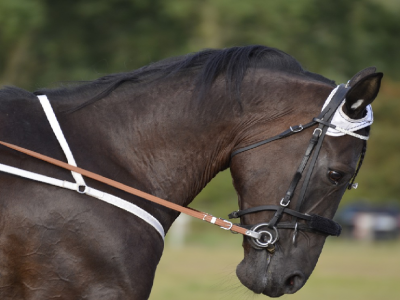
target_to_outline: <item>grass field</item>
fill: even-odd
[[[316,268],[306,285],[297,293],[293,295],[285,295],[280,299],[299,300],[312,300],[316,299],[331,300],[346,299],[357,300],[400,300],[400,242],[393,242],[365,243],[329,237]],[[184,299],[197,300],[212,299],[231,300],[246,299],[267,299],[267,297],[254,294],[241,285],[235,274],[235,268],[242,258],[241,237],[234,235],[217,232],[216,233],[197,235],[196,239],[192,237],[184,247],[174,249],[167,240],[165,251],[157,272],[153,289],[150,300]]]

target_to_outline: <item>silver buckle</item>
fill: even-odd
[[[219,219],[224,221],[224,222],[228,224],[228,227],[225,227],[221,226],[219,227],[225,230],[231,230],[231,229],[233,225],[233,223],[224,219],[219,218]],[[211,215],[207,214],[205,214],[202,219],[204,221],[206,221],[206,217],[209,216],[211,216],[211,221],[210,219],[209,223],[214,224],[215,224],[218,218],[215,217]]]
[[[352,183],[354,184],[349,184],[349,189],[357,189],[358,187],[358,183]]]
[[[320,137],[322,133],[322,129],[320,128],[315,128],[317,129],[314,129],[313,134],[313,136],[318,129],[320,131],[319,135]]]
[[[230,226],[228,228],[220,226],[220,228],[226,230],[230,230],[232,228],[233,224],[233,223],[224,219],[220,219],[222,220]]]
[[[302,125],[303,124],[299,124],[298,128],[299,126],[299,128],[295,130],[290,126],[290,130],[294,133],[296,133],[302,131],[304,129]]]
[[[287,207],[289,205],[290,201],[290,199],[285,205],[283,202],[284,198],[282,198],[280,202],[280,205],[284,207]]]

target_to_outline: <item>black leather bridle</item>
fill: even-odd
[[[229,218],[238,218],[246,214],[264,211],[275,211],[275,214],[269,222],[252,225],[241,225],[242,227],[249,228],[262,234],[260,239],[250,238],[253,247],[260,249],[264,248],[273,253],[274,249],[274,245],[279,238],[278,229],[294,229],[293,242],[294,242],[298,230],[309,231],[326,235],[339,236],[341,232],[341,225],[330,219],[314,214],[308,214],[300,212],[310,180],[315,165],[327,131],[329,127],[336,127],[330,123],[337,109],[345,98],[349,88],[343,84],[341,84],[329,103],[316,118],[304,125],[297,125],[273,137],[236,150],[231,155],[231,159],[236,155],[255,148],[280,139],[288,137],[312,126],[318,124],[318,128],[315,128],[304,156],[295,174],[285,195],[281,200],[279,205],[268,205],[253,207],[248,209],[235,211],[229,214]],[[289,209],[288,206],[301,179],[308,163],[309,167],[305,175],[305,177],[295,209]],[[366,142],[365,142],[356,171],[349,185],[349,190],[354,184],[354,180],[361,166],[366,150]],[[284,213],[292,216],[292,222],[279,222]],[[298,218],[306,222],[298,223]]]

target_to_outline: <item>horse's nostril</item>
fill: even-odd
[[[294,276],[293,276],[289,278],[288,279],[286,283],[287,285],[292,286],[294,285]]]
[[[303,273],[299,271],[293,274],[286,279],[284,288],[285,290],[285,294],[290,294],[294,293],[298,290],[304,285],[305,281],[305,277]]]

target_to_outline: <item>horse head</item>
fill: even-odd
[[[264,86],[274,98],[274,108],[282,106],[282,99],[289,97],[293,99],[291,107],[283,107],[280,113],[275,111],[272,115],[279,116],[280,122],[271,123],[271,116],[268,120],[258,117],[262,113],[268,111],[269,107],[258,108],[253,114],[256,121],[250,122],[252,126],[244,133],[240,143],[235,149],[244,149],[234,152],[231,163],[231,171],[235,188],[238,194],[240,211],[233,213],[236,217],[240,216],[242,226],[255,229],[264,235],[263,239],[254,241],[252,237],[243,237],[244,258],[237,268],[237,276],[244,285],[255,292],[275,297],[296,292],[303,286],[313,271],[323,247],[327,235],[340,235],[340,226],[332,220],[345,190],[354,186],[354,178],[358,171],[360,156],[364,156],[366,143],[362,138],[368,138],[370,122],[358,127],[353,127],[353,133],[347,134],[335,130],[330,124],[336,123],[333,115],[325,122],[326,130],[323,125],[317,128],[318,122],[309,129],[303,129],[302,125],[291,127],[295,124],[306,124],[320,113],[322,105],[329,94],[333,97],[332,86],[313,82],[301,85],[299,79],[295,79],[296,83],[291,85],[286,77],[274,73],[274,82],[280,82],[281,88],[289,92],[272,92],[268,86]],[[375,73],[375,68],[368,68],[355,75],[344,88],[345,100],[340,102],[335,112],[340,114],[348,122],[360,123],[367,118],[373,118],[369,106],[378,94],[382,73]],[[291,131],[288,137],[261,141],[289,126]],[[310,138],[317,136],[320,140],[320,149],[311,148]],[[322,223],[309,227],[310,220],[315,223]]]

